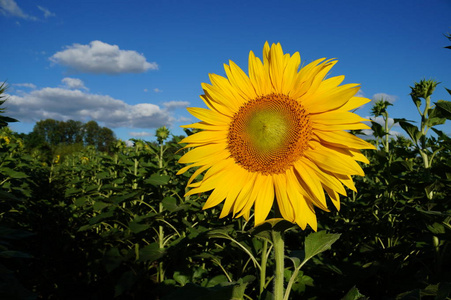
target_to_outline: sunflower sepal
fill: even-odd
[[[265,238],[266,236],[265,232],[270,232],[271,230],[275,230],[280,232],[284,232],[297,226],[296,223],[293,223],[286,220],[282,218],[273,218],[265,220],[263,223],[258,224],[253,228],[249,231],[252,235],[259,236],[263,235]]]

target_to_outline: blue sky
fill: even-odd
[[[10,99],[6,104],[8,115],[22,122],[10,124],[12,129],[19,132],[30,132],[35,122],[46,118],[87,121],[92,119],[114,130],[119,139],[140,138],[151,140],[156,128],[166,124],[174,134],[184,134],[178,126],[197,121],[185,111],[187,106],[203,107],[201,82],[209,82],[208,73],[224,74],[223,66],[230,58],[247,72],[247,60],[250,49],[260,58],[264,42],[280,42],[285,53],[299,52],[305,64],[322,57],[339,59],[330,76],[346,75],[345,83],[361,83],[361,94],[372,99],[383,96],[394,104],[389,111],[391,117],[419,120],[418,113],[409,96],[411,86],[418,80],[431,78],[441,82],[432,99],[451,100],[444,87],[451,88],[451,50],[443,48],[451,44],[443,35],[451,30],[451,0],[347,1],[324,0],[236,1],[170,1],[64,0],[0,0],[0,29],[2,40],[0,51],[0,80],[9,83],[8,95]],[[364,117],[369,116],[371,104],[367,104],[356,112]],[[451,126],[440,128],[449,134]],[[393,127],[394,131],[403,132],[399,127]]]

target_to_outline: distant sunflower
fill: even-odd
[[[337,61],[321,59],[312,62],[299,70],[301,60],[298,51],[291,56],[283,53],[281,45],[265,43],[263,50],[263,62],[251,51],[249,55],[249,77],[231,60],[229,65],[224,65],[227,78],[214,74],[209,75],[212,84],[202,84],[205,95],[200,96],[209,109],[199,108],[188,108],[189,113],[202,121],[182,127],[202,130],[180,141],[187,144],[186,148],[193,148],[178,161],[187,165],[177,173],[182,174],[191,168],[198,167],[187,183],[191,189],[186,196],[213,190],[203,208],[207,209],[217,205],[225,200],[220,217],[224,217],[230,213],[234,216],[249,219],[252,207],[256,226],[265,221],[272,207],[275,198],[283,218],[305,229],[308,224],[316,231],[317,224],[314,206],[328,211],[324,191],[328,194],[336,208],[340,209],[339,194],[347,195],[343,185],[356,191],[351,175],[365,175],[357,161],[368,163],[367,158],[360,153],[360,149],[374,149],[372,145],[345,131],[370,128],[361,121],[368,121],[349,111],[371,101],[366,98],[355,96],[359,89],[358,84],[339,85],[344,80],[344,76],[324,78]],[[206,171],[202,180],[193,183],[194,178]]]

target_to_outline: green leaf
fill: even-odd
[[[20,239],[26,238],[32,236],[36,235],[35,234],[24,230],[18,229],[9,228],[9,227],[0,226],[0,238],[3,239],[15,240]]]
[[[93,206],[94,211],[100,211],[106,207],[111,205],[111,204],[103,202],[104,201],[96,201]]]
[[[155,186],[164,185],[168,183],[171,176],[167,175],[152,174],[149,178],[144,181],[145,183],[150,184]]]
[[[218,300],[242,300],[244,296],[245,289],[248,283],[242,283],[238,282],[225,283],[223,284],[208,288],[189,283],[166,296],[161,300],[177,300],[181,299],[204,300],[209,300],[213,299]]]
[[[305,258],[305,251],[300,250],[296,250],[291,252],[289,258],[293,263],[295,268],[298,268],[301,262],[303,262]]]
[[[118,248],[114,247],[115,248],[112,248],[107,251],[102,259],[102,262],[107,272],[109,273],[116,269],[123,261],[124,260],[120,253]]]
[[[32,258],[33,256],[27,253],[26,253],[19,251],[7,250],[5,251],[0,251],[0,257],[3,258]]]
[[[138,279],[137,274],[133,271],[128,271],[123,273],[115,287],[115,293],[114,297],[117,297],[121,295],[125,292],[130,290]]]
[[[20,179],[29,177],[29,176],[22,172],[19,172],[6,167],[4,167],[0,169],[0,172],[7,176],[8,177],[15,179]]]
[[[438,289],[437,294],[435,300],[443,300],[450,299],[448,298],[451,293],[451,283],[449,282],[440,282],[438,285]]]
[[[340,238],[341,234],[336,234],[326,233],[326,231],[322,231],[318,232],[312,233],[306,237],[305,242],[305,260],[308,260],[318,254],[327,250],[331,248],[331,245],[335,242]]]
[[[164,249],[160,249],[158,243],[154,242],[154,243],[148,245],[144,247],[139,250],[139,261],[144,262],[144,261],[148,262],[152,262],[159,259],[160,258],[165,254]]]
[[[383,127],[379,123],[373,122],[372,123],[371,128],[373,131],[373,135],[380,138],[384,137],[386,134]]]
[[[165,197],[162,201],[163,207],[169,211],[172,212],[176,211],[178,208],[177,203],[176,205],[177,200],[173,197]]]
[[[412,140],[413,140],[416,144],[421,136],[421,133],[416,126],[413,125],[407,122],[399,122],[400,126],[406,131]]]
[[[349,290],[348,293],[340,300],[353,300],[368,299],[368,298],[361,294],[358,289],[355,286]]]
[[[436,106],[435,109],[439,109],[438,110],[443,117],[449,120],[451,119],[451,101],[440,100],[435,103]]]
[[[218,284],[227,283],[228,281],[227,277],[225,275],[221,274],[222,275],[218,275],[209,280],[205,286],[206,287],[212,287],[218,285]]]
[[[173,275],[174,280],[180,284],[181,286],[185,286],[189,281],[189,276],[185,275],[186,274],[181,274],[179,271],[175,271]]]
[[[81,197],[77,198],[74,202],[74,204],[76,207],[80,207],[84,205],[88,199],[87,197]]]
[[[438,135],[439,139],[446,141],[450,141],[451,139],[448,135],[446,135],[443,131],[435,129],[436,128],[430,128]]]
[[[134,197],[139,193],[137,192],[130,192],[130,193],[123,195],[116,195],[109,198],[109,200],[116,204],[118,204],[126,200],[130,199]]]
[[[142,231],[149,229],[150,225],[148,224],[139,224],[137,221],[133,220],[128,225],[129,228],[131,232],[136,234]]]

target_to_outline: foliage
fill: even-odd
[[[439,100],[433,104],[430,93],[418,94],[421,81],[412,88],[412,100],[419,109],[421,120],[418,127],[403,119],[396,120],[406,131],[406,137],[390,137],[388,123],[374,127],[374,142],[379,144],[378,150],[365,153],[371,162],[365,168],[366,177],[356,178],[357,193],[348,190],[348,197],[343,197],[341,212],[318,212],[319,232],[311,234],[287,222],[274,220],[255,228],[242,219],[218,218],[221,207],[202,210],[207,194],[184,197],[186,183],[191,174],[176,175],[181,166],[177,162],[185,150],[179,136],[170,138],[167,129],[160,129],[157,142],[134,140],[131,148],[122,141],[114,141],[106,153],[94,144],[89,146],[84,135],[82,144],[76,133],[64,135],[74,143],[56,145],[51,151],[30,146],[28,136],[23,139],[6,128],[0,130],[0,299],[271,299],[274,261],[272,254],[273,245],[267,229],[277,227],[285,231],[286,257],[285,278],[291,289],[290,299],[383,299],[448,299],[451,289],[451,201],[451,146],[449,136],[435,127],[449,118],[449,101]],[[374,114],[389,118],[388,104],[374,107]],[[53,134],[47,134],[45,139],[51,139]],[[46,122],[51,127],[58,123]],[[67,127],[81,125],[76,122]]]
[[[4,94],[7,88],[7,86],[5,82],[4,81],[1,85],[0,83],[0,106],[4,104],[7,100],[7,98]],[[8,125],[8,123],[15,122],[19,121],[13,118],[1,115],[0,116],[0,128],[2,128]],[[5,112],[5,108],[0,107],[0,114],[2,114]]]
[[[31,133],[24,137],[29,147],[34,148],[38,148],[49,147],[54,149],[62,145],[69,146],[78,144],[86,146],[93,146],[98,150],[102,152],[108,152],[110,148],[116,141],[116,139],[112,130],[106,127],[100,127],[97,122],[92,120],[85,123],[78,121],[71,120],[65,121],[60,121],[52,119],[46,119],[36,123]]]

